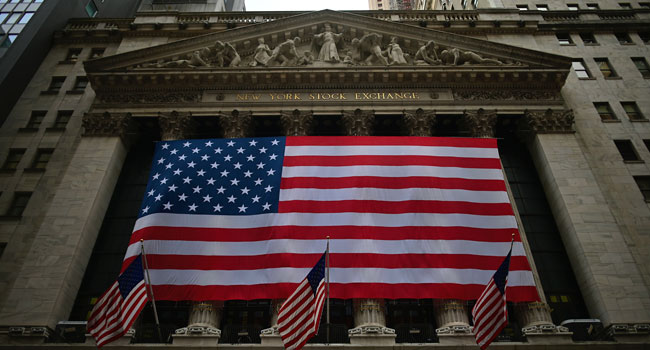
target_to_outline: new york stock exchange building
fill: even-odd
[[[0,349],[94,348],[93,338],[86,339],[86,322],[97,299],[117,278],[147,187],[156,143],[178,140],[294,136],[362,136],[495,138],[510,200],[540,301],[508,303],[508,324],[492,346],[497,349],[611,349],[647,349],[650,345],[650,162],[650,67],[650,10],[635,2],[624,9],[604,1],[600,7],[570,11],[557,8],[522,11],[515,8],[457,11],[258,12],[218,13],[141,10],[134,19],[72,19],[55,37],[51,50],[1,128],[0,156],[3,160],[0,233]],[[331,299],[329,346],[323,331],[309,341],[307,348],[475,348],[470,311],[476,301],[463,298],[433,299],[351,299]],[[110,346],[125,348],[213,347],[282,348],[276,325],[281,298],[244,300],[156,301],[163,339],[158,337],[151,303],[147,304],[130,331]]]

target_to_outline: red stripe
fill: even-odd
[[[331,259],[330,263],[332,268],[358,268],[363,267],[386,268],[443,268],[497,270],[504,257],[449,254],[355,254],[330,253]],[[195,256],[173,255],[160,255],[151,253],[146,255],[150,270],[162,269],[197,270],[250,270],[287,267],[296,268],[304,268],[313,267],[313,261],[318,259],[322,254],[275,254],[248,256]],[[525,256],[513,256],[511,260],[510,271],[526,271],[531,270]]]
[[[286,146],[341,146],[364,145],[373,146],[396,145],[435,146],[471,148],[496,148],[497,144],[496,139],[480,138],[437,137],[399,137],[357,136],[353,137],[343,136],[332,136],[325,137],[311,136],[307,137],[295,136],[293,137],[286,137]]]
[[[451,299],[474,300],[479,296],[486,285],[474,284],[470,285],[450,284],[405,284],[357,283],[345,284],[331,283],[330,288],[331,298],[376,298],[399,299],[403,298],[422,299],[432,298],[441,299]],[[153,286],[154,292],[157,299],[174,301],[187,300],[229,300],[280,299],[287,298],[296,288],[298,284],[282,283],[280,284],[273,284],[218,286],[185,286],[159,285]],[[539,300],[535,286],[508,286],[508,301],[517,302]]]
[[[401,201],[353,200],[325,201],[297,200],[290,201],[281,201],[277,210],[281,213],[297,212],[304,213],[336,213],[345,212],[368,213],[396,214],[411,213],[469,214],[476,215],[494,216],[513,215],[510,203],[476,203],[456,201],[429,201],[423,200]]]
[[[475,158],[415,155],[356,155],[354,156],[285,156],[283,162],[283,166],[287,167],[302,166],[343,166],[366,165],[389,166],[409,166],[413,165],[430,166],[470,168],[493,169],[501,169],[501,164],[499,158]]]
[[[505,183],[501,180],[474,180],[458,178],[446,178],[417,176],[409,177],[384,177],[362,176],[352,176],[348,177],[332,178],[306,177],[281,178],[280,189],[303,188],[323,189],[362,188],[373,188],[396,189],[419,188],[458,189],[476,191],[506,191]]]

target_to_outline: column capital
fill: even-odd
[[[313,115],[311,111],[301,111],[297,109],[290,112],[281,112],[281,121],[284,133],[287,136],[304,136],[309,134],[313,126]]]
[[[554,325],[550,314],[551,310],[549,306],[543,302],[530,302],[526,303],[520,303],[515,305],[515,310],[520,322],[522,326],[522,332],[527,338],[529,342],[537,343],[541,342],[550,341],[557,343],[571,342],[571,337],[572,333],[566,327]],[[549,337],[556,338],[552,340]]]
[[[362,111],[361,109],[357,109],[351,112],[343,111],[342,114],[342,119],[347,136],[368,136],[372,134],[373,129],[374,115],[374,111]]]
[[[194,124],[192,118],[191,113],[187,112],[181,112],[173,111],[170,113],[159,113],[158,120],[161,131],[161,140],[175,140],[188,138],[191,133],[194,129]]]
[[[82,124],[84,129],[83,136],[116,136],[125,139],[131,122],[131,113],[113,113],[105,112],[103,113],[86,113],[82,119]]]
[[[405,125],[410,136],[431,136],[434,122],[436,116],[434,111],[426,111],[418,107],[417,111],[411,112],[403,111]]]
[[[521,132],[533,134],[547,134],[556,133],[560,134],[565,133],[574,133],[572,126],[574,122],[574,115],[572,110],[553,110],[549,108],[545,111],[534,111],[526,110],[524,113],[524,117],[519,124],[519,128]]]
[[[497,113],[495,109],[490,111],[480,108],[475,111],[464,111],[462,119],[462,124],[469,130],[471,137],[490,138],[495,137],[495,129],[497,118]]]
[[[219,118],[220,124],[223,130],[224,138],[236,138],[245,137],[250,134],[250,129],[252,122],[252,112],[241,112],[235,109],[230,114],[219,113]]]

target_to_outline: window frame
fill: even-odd
[[[620,103],[628,118],[631,122],[641,122],[648,121],[639,108],[636,102],[634,101],[621,101]],[[631,111],[626,107],[630,107]]]
[[[608,102],[593,102],[594,107],[596,110],[598,115],[599,115],[602,122],[620,122],[620,120],[615,113]],[[606,108],[606,111],[601,110]]]
[[[54,122],[52,125],[51,130],[65,130],[67,126],[67,125],[71,119],[73,114],[73,110],[59,110],[56,117]]]
[[[31,198],[32,192],[17,191],[15,192],[11,203],[4,216],[17,218],[23,216],[25,210],[28,205]],[[20,203],[19,205],[19,201],[25,200],[24,204]]]
[[[536,10],[539,11],[549,11],[549,8],[547,4],[536,4]]]
[[[635,147],[630,139],[614,139],[613,141],[618,151],[622,158],[624,163],[643,163],[643,161],[640,157]]]
[[[634,179],[645,201],[646,202],[650,203],[650,176],[646,175],[643,175],[639,176],[633,176]]]
[[[13,171],[17,170],[25,154],[26,150],[25,148],[10,148],[1,169],[5,171]]]
[[[77,76],[71,91],[74,92],[83,93],[87,87],[89,83],[87,76]]]
[[[604,57],[596,57],[598,58],[594,58],[599,70],[601,73],[604,79],[620,79],[620,78],[616,71],[611,63],[608,58]]]
[[[32,159],[31,169],[38,170],[45,170],[53,154],[54,150],[53,148],[38,148],[33,160]]]
[[[600,45],[596,39],[594,34],[591,32],[580,32],[579,35],[582,41],[585,46],[593,46]]]
[[[633,63],[642,76],[642,77],[646,79],[650,79],[650,66],[647,61],[644,57],[631,57],[631,59]]]
[[[600,10],[600,7],[598,3],[587,3],[586,5],[588,10]]]
[[[591,73],[582,59],[572,60],[572,67],[578,78],[578,79],[585,80],[594,79]],[[580,72],[581,72],[584,71],[586,75],[586,77],[581,77],[579,73]],[[576,65],[579,65],[581,69],[576,69]]]
[[[24,129],[31,129],[29,130],[35,129],[33,130],[39,129],[43,122],[47,114],[47,111],[43,110],[35,110],[33,111],[32,111],[29,119]]]
[[[66,59],[62,62],[75,63],[80,60],[83,49],[81,48],[69,48],[66,54]]]
[[[571,3],[566,5],[568,9],[568,10],[572,11],[576,11],[580,10],[580,7],[578,3]]]
[[[53,76],[51,79],[50,83],[46,92],[52,94],[57,94],[62,90],[63,86],[65,83],[66,77],[64,76]]]
[[[556,32],[556,37],[560,46],[575,46],[575,44],[573,41],[569,32]]]
[[[626,32],[615,32],[614,34],[617,40],[620,45],[634,45],[634,43],[631,38],[629,34]]]

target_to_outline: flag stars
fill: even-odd
[[[256,186],[262,185],[263,180],[259,178],[254,181],[254,182]]]
[[[223,207],[219,204],[215,205],[217,206],[213,206],[215,212],[221,212],[221,210]]]
[[[273,186],[269,185],[268,186],[264,188],[265,192],[271,192],[273,188]]]
[[[207,184],[210,185],[214,185],[216,180],[215,179],[211,177],[211,178],[207,180]]]
[[[178,169],[177,169],[172,173],[175,175],[180,175],[182,172],[182,170]]]
[[[228,197],[227,196],[228,202],[229,203],[235,203],[235,201],[237,198],[232,195]]]
[[[232,157],[233,156],[227,155],[224,157],[225,162],[226,161],[231,161]]]
[[[221,154],[223,150],[219,147],[215,149],[214,150],[215,154]]]
[[[253,173],[250,171],[246,171],[245,173],[244,171],[244,176],[247,177],[251,177]]]
[[[239,154],[243,154],[245,150],[245,149],[241,147],[237,149],[237,153]]]
[[[276,160],[278,156],[279,155],[273,154],[269,156],[270,160]]]
[[[157,173],[153,175],[152,179],[154,180],[158,180],[158,179],[160,175],[161,174]]]
[[[242,204],[240,207],[238,207],[240,213],[244,212],[245,213],[248,208],[249,207],[247,207]]]
[[[211,141],[209,141],[205,143],[206,148],[207,147],[211,147],[213,144],[213,142]]]
[[[241,189],[240,189],[242,193],[242,195],[248,195],[250,191],[251,190],[246,187],[245,187]]]
[[[227,142],[227,146],[230,147],[234,147],[235,143],[235,142],[231,140]]]
[[[183,193],[182,194],[177,197],[179,197],[179,201],[186,201],[186,200],[188,196]]]
[[[169,163],[164,167],[167,169],[171,169],[173,167],[173,163]]]
[[[214,169],[218,168],[219,164],[216,162],[212,162],[214,163],[210,164],[212,169]]]
[[[259,149],[259,151],[261,154],[265,154],[267,150],[267,148],[263,147]]]
[[[229,173],[227,170],[224,170],[220,173],[222,177],[227,177]]]
[[[187,166],[190,168],[194,168],[196,164],[196,163],[192,161],[189,163],[187,163]]]
[[[194,204],[192,204],[188,206],[188,210],[191,211],[196,212],[196,210],[198,206],[193,203]]]
[[[194,193],[201,193],[199,192],[203,189],[199,186],[197,186],[193,188]]]
[[[175,192],[178,187],[176,185],[172,184],[172,185],[168,187],[170,192]]]
[[[162,185],[166,184],[168,180],[167,178],[162,178],[164,179],[160,180],[160,184]]]
[[[247,157],[247,161],[252,162],[254,161],[255,157],[252,155],[250,155]]]
[[[144,214],[148,213],[148,212],[150,208],[151,207],[147,206],[146,207],[142,209],[142,213]]]
[[[263,169],[265,165],[265,163],[261,162],[257,164],[257,169]]]
[[[154,195],[155,194],[155,190],[152,189],[152,190],[148,192],[148,195],[149,197]]]
[[[198,154],[200,150],[199,148],[194,148],[193,150],[192,148],[192,153],[194,154]]]
[[[236,186],[238,185],[240,181],[239,180],[235,178],[236,179],[229,180],[231,181],[231,185]]]
[[[192,180],[189,176],[185,178],[183,178],[183,183],[186,184],[190,184],[190,183]]]
[[[206,202],[210,202],[213,197],[212,198],[209,194],[203,197],[205,203]]]
[[[161,200],[163,196],[160,194],[159,194],[154,197],[155,201],[159,201]]]
[[[204,161],[209,161],[207,160],[211,157],[210,156],[206,154],[206,155],[201,156],[201,160]]]
[[[242,164],[238,162],[233,165],[235,169],[241,169],[242,165]]]
[[[187,157],[188,156],[182,155],[181,155],[178,157],[179,161],[184,161]]]
[[[268,176],[273,176],[275,174],[275,170],[273,169],[271,169],[267,171]]]
[[[225,190],[227,190],[222,186],[217,189],[217,194],[225,194]]]
[[[163,204],[164,210],[171,210],[171,209],[173,205],[174,204],[172,204],[168,201],[167,203]]]
[[[279,140],[275,139],[272,141],[271,140],[271,144],[274,146],[280,145],[279,144]]]
[[[262,197],[260,197],[256,195],[257,196],[252,197],[252,203],[258,203],[261,198]]]
[[[158,159],[158,164],[163,164],[165,160],[165,158],[162,158]]]
[[[185,142],[184,144],[183,142],[183,147],[190,147],[191,145],[191,143],[189,142]]]
[[[174,149],[170,151],[171,155],[176,155],[178,152],[178,150],[176,149]]]
[[[165,150],[169,148],[169,144],[165,143],[166,144],[162,144],[162,149],[166,149]]]
[[[205,171],[202,169],[197,172],[197,176],[203,176],[205,175]]]
[[[262,205],[264,211],[270,210],[271,206],[271,203],[270,205],[267,201],[264,205]]]
[[[257,145],[257,141],[255,140],[251,140],[249,143],[250,146],[255,146]]]

